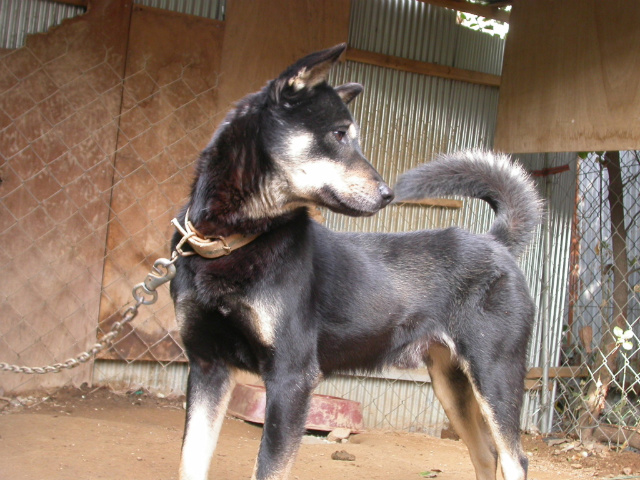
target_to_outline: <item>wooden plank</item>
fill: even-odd
[[[537,170],[533,170],[530,172],[532,177],[545,177],[553,175],[570,171],[570,165],[561,165],[563,166],[553,167]]]
[[[412,200],[408,200],[396,203],[399,205],[417,205],[437,207],[450,208],[457,209],[462,208],[463,202],[459,200],[452,199],[432,198],[423,198],[425,199]]]
[[[119,0],[102,0],[85,15],[78,16],[44,32],[27,36],[25,47],[12,50],[0,59],[3,78],[12,78],[1,87],[0,103],[13,120],[3,113],[6,123],[0,138],[0,159],[13,167],[4,169],[0,190],[2,251],[0,282],[1,309],[0,320],[0,359],[13,364],[40,366],[60,362],[89,348],[95,343],[95,325],[98,318],[106,227],[109,217],[109,196],[113,175],[113,154],[115,150],[122,93],[120,73],[124,70],[127,35],[131,6]],[[55,390],[65,385],[79,385],[92,380],[92,359],[80,367],[53,375],[4,374],[0,383],[6,393],[35,390]],[[35,99],[28,102],[11,99]]]
[[[64,4],[75,6],[79,6],[86,7],[88,6],[88,0],[53,0],[54,2]]]
[[[474,4],[461,0],[418,0],[425,3],[469,13],[491,19],[506,23],[510,22],[510,16],[509,12],[501,9],[497,6],[490,5]],[[505,6],[501,4],[500,6]]]
[[[216,85],[220,74],[220,60],[224,30],[224,22],[135,4],[131,20],[130,38],[124,81],[124,91],[112,193],[103,282],[104,294],[101,299],[99,336],[119,320],[121,307],[131,300],[130,288],[145,277],[150,270],[150,265],[156,258],[169,256],[168,242],[174,230],[169,222],[186,199],[193,173],[194,163],[214,132],[222,116],[216,115]],[[101,354],[101,358],[158,361],[183,360],[175,318],[167,286],[163,286],[156,304],[142,312],[135,326],[135,333],[128,324],[122,339],[115,344],[113,349]]]
[[[403,71],[444,78],[476,84],[499,87],[501,83],[501,76],[475,71],[466,70],[438,64],[413,60],[352,48],[350,47],[347,51],[346,56],[347,60]]]
[[[521,0],[514,3],[511,15],[511,28],[506,42],[494,148],[510,153],[537,152],[629,150],[637,149],[640,144],[640,61],[640,3],[621,0],[600,1],[596,0]]]
[[[320,2],[313,0],[255,0],[251,1],[235,0],[227,0],[225,36],[222,54],[222,72],[219,87],[221,109],[225,110],[233,103],[247,94],[258,90],[297,59],[314,51],[330,47],[348,40],[350,0],[327,0]]]
[[[570,366],[566,367],[549,367],[549,378],[563,378],[582,377],[586,376],[588,372],[587,372],[586,368],[577,366]],[[532,367],[528,372],[526,376],[527,379],[538,379],[542,378],[543,372],[543,367]]]

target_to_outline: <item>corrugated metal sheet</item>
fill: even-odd
[[[547,201],[547,221],[538,231],[534,240],[521,260],[521,266],[529,282],[530,289],[537,306],[537,316],[528,353],[528,362],[530,367],[559,366],[561,359],[562,330],[565,316],[571,235],[571,224],[574,210],[576,181],[576,163],[577,155],[573,153],[518,155],[517,159],[531,171],[568,165],[569,171],[544,177],[537,178],[538,190]],[[553,392],[548,398],[543,396],[543,390],[537,390],[526,393],[521,425],[526,429],[536,427],[545,432],[550,430],[553,399]]]
[[[442,430],[448,422],[430,383],[419,381],[390,381],[386,379],[377,377],[349,376],[336,376],[322,382],[314,393],[345,398],[362,403],[364,422],[365,428],[394,429],[425,433],[439,437]]]
[[[59,24],[65,19],[81,15],[85,12],[85,8],[67,5],[47,0],[0,0],[0,48],[16,49],[24,45],[27,35],[37,33],[45,32],[51,27]]]
[[[333,71],[330,81],[334,84],[357,81],[365,86],[365,92],[350,106],[361,127],[362,147],[365,154],[386,180],[393,185],[399,173],[430,160],[437,153],[469,148],[491,148],[499,93],[497,88],[432,77],[346,61]],[[504,41],[498,38],[471,31],[456,24],[455,12],[421,2],[402,0],[391,1],[353,0],[352,5],[349,45],[356,48],[423,61],[500,74]],[[370,428],[390,428],[421,431],[436,435],[448,421],[434,394],[430,383],[412,382],[355,376],[342,376],[321,383],[317,392],[341,396],[361,402],[365,411],[365,425]],[[375,231],[394,232],[459,225],[477,232],[485,231],[492,222],[493,214],[484,201],[464,199],[464,208],[456,209],[410,205],[388,207],[372,218],[353,218],[326,212],[326,226],[341,231]]]
[[[362,126],[363,150],[372,163],[392,185],[400,172],[430,160],[435,153],[468,148],[491,148],[497,109],[498,89],[347,62],[333,73],[332,81],[337,84],[349,81],[361,82],[367,90],[353,105],[354,116]],[[455,12],[419,2],[401,0],[389,2],[354,0],[349,43],[352,47],[500,75],[504,43],[501,39],[460,27],[455,22]],[[538,316],[528,354],[530,366],[541,366],[545,360],[542,356],[544,341],[548,365],[558,365],[565,304],[571,225],[575,187],[575,154],[518,156],[528,169],[535,170],[567,164],[571,165],[571,171],[552,177],[541,178],[538,183],[541,194],[549,201],[548,224],[538,232],[536,241],[523,257],[521,262],[538,307]],[[457,210],[436,207],[406,206],[391,206],[372,218],[354,219],[327,212],[327,226],[341,231],[403,231],[457,225],[475,232],[485,232],[491,224],[495,215],[483,201],[464,199],[464,208]],[[547,415],[543,420],[540,391],[527,394],[522,423],[525,428],[551,422]],[[544,264],[551,274],[547,291],[540,280]],[[374,425],[390,421],[380,411],[380,417],[369,419]],[[398,400],[394,384],[388,384],[390,398]],[[404,411],[408,418],[415,418],[415,411],[395,408],[394,412]],[[345,392],[350,392],[348,376],[342,379]],[[401,428],[407,423],[399,419],[392,427]],[[362,384],[368,381],[353,377],[353,383]],[[371,385],[372,397],[380,394]]]
[[[153,362],[136,362],[130,363],[115,361],[95,360],[93,371],[93,383],[99,385],[107,385],[117,388],[125,389],[143,387],[153,391],[167,393],[186,394],[188,367],[187,363],[178,363],[164,364]]]
[[[199,16],[216,20],[224,20],[226,0],[135,0],[134,3],[136,4],[173,11],[181,13]]]

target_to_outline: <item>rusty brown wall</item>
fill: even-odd
[[[122,306],[130,300],[132,286],[142,281],[157,257],[169,257],[168,241],[173,231],[170,221],[176,214],[179,206],[184,203],[193,174],[193,163],[210,138],[220,118],[216,113],[216,87],[219,75],[223,27],[222,22],[136,6],[133,11],[125,77],[118,148],[115,158],[115,173],[105,262],[104,287],[100,310],[100,331],[108,330],[114,320],[119,320]],[[133,330],[128,325],[125,337],[102,358],[161,361],[166,362],[184,359],[178,341],[172,304],[165,284],[159,291],[159,299],[156,304],[141,311]]]
[[[2,52],[0,63],[0,235],[0,361],[33,365],[62,361],[93,343],[103,272],[103,261],[122,91],[121,80],[124,71],[129,12],[124,2],[99,2],[84,16],[68,21],[45,34],[30,36],[24,48]],[[0,386],[6,391],[56,386],[70,382],[78,384],[91,380],[90,364],[72,371],[56,375],[34,376],[1,374]]]

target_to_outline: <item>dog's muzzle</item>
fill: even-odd
[[[379,191],[381,198],[381,208],[385,207],[393,200],[395,195],[392,189],[385,183],[381,183],[379,186]]]

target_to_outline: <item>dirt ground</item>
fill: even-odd
[[[87,480],[108,479],[165,480],[176,479],[184,417],[183,398],[166,399],[140,391],[120,395],[106,389],[65,389],[49,396],[30,396],[14,398],[0,397],[0,480]],[[347,478],[411,480],[438,478],[442,480],[473,480],[475,476],[465,446],[459,441],[438,439],[421,434],[383,431],[373,431],[351,436],[345,444],[328,443],[323,436],[306,436],[292,472],[292,479],[343,480]],[[602,478],[617,479],[640,478],[640,454],[629,451],[617,452],[599,445],[583,447],[570,440],[565,442],[526,435],[522,439],[530,461],[530,480]],[[261,427],[227,417],[213,461],[210,478],[234,480],[250,478],[261,434]],[[332,460],[331,455],[341,449],[356,457],[353,461]]]

